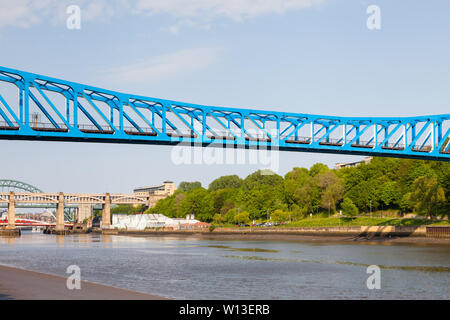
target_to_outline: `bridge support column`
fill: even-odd
[[[60,192],[58,198],[57,210],[56,219],[56,226],[55,230],[58,231],[64,231],[64,196],[62,192]]]
[[[84,223],[85,219],[87,219],[91,218],[93,209],[91,204],[80,204],[78,207],[77,222],[80,223]]]
[[[102,218],[102,229],[109,229],[111,225],[111,213],[110,209],[111,205],[111,201],[110,194],[108,193],[106,193],[105,198],[105,203],[103,207]]]
[[[15,212],[15,194],[14,192],[10,192],[9,198],[8,211],[8,222],[7,229],[15,229],[15,219],[16,221]]]

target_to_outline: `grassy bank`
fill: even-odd
[[[310,217],[297,221],[279,225],[278,228],[293,227],[319,227],[342,226],[340,227],[349,226],[422,226],[427,225],[432,226],[450,226],[450,221],[439,221],[427,219],[397,218],[364,217],[356,217],[352,218],[342,217],[323,217]],[[223,225],[217,225],[215,226],[233,228],[238,226],[230,224]]]
[[[389,218],[365,217],[346,218],[332,217],[327,218],[321,217],[314,217],[310,218],[306,218],[295,222],[287,223],[278,227],[316,227],[339,226],[410,226],[433,225],[446,225],[450,226],[450,223],[447,221],[432,221],[428,219],[411,219]]]

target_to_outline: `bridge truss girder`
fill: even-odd
[[[17,207],[24,205],[34,205],[32,206],[41,205],[51,207],[56,207],[59,201],[59,193],[14,193],[14,202]],[[102,205],[106,203],[107,194],[79,194],[63,193],[63,201],[65,206],[84,204],[97,205]],[[148,205],[149,201],[152,196],[149,194],[145,195],[125,194],[111,194],[110,197],[111,204],[119,204]],[[0,205],[7,205],[10,201],[11,193],[0,193]]]
[[[29,192],[36,193],[43,193],[43,191],[36,187],[21,181],[5,179],[0,179],[0,187],[1,189],[5,188],[12,189],[17,189]]]
[[[189,145],[238,148],[248,148],[398,157],[450,161],[450,114],[409,117],[384,117],[354,118],[219,107],[194,104],[127,94],[7,68],[0,67],[0,81],[13,90],[13,103],[8,103],[5,96],[7,89],[0,88],[0,139],[95,142],[176,145]]]

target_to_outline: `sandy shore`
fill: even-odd
[[[67,289],[66,284],[67,278],[9,267],[4,266],[0,266],[0,300],[7,300],[11,299],[24,300],[161,300],[166,298],[160,296],[152,295],[111,287],[82,281],[80,290],[71,290]]]

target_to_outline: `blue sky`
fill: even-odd
[[[120,91],[201,104],[345,116],[400,116],[449,113],[450,107],[450,1],[428,1],[286,0],[217,0],[55,1],[0,0],[0,65]],[[130,192],[134,187],[158,184],[167,178],[176,182],[198,180],[205,186],[219,175],[237,174],[243,177],[258,169],[258,165],[176,165],[171,160],[171,147],[103,144],[40,142],[0,141],[0,177],[22,180],[50,192]],[[296,166],[310,167],[314,162],[323,162],[331,167],[337,162],[355,161],[363,157],[281,152],[279,174],[283,175]],[[69,30],[66,26],[66,7],[72,3],[81,7],[81,30]],[[369,30],[366,26],[368,5],[378,5],[381,11],[381,30]]]

